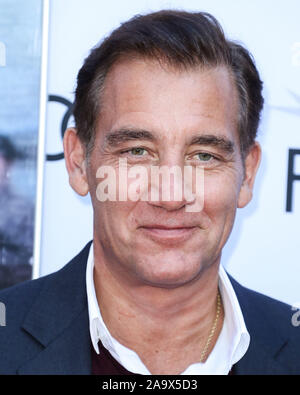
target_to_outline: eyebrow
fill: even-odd
[[[146,130],[140,129],[121,128],[115,131],[111,132],[106,135],[105,140],[106,144],[112,147],[124,142],[132,140],[143,140],[154,141],[155,139],[154,135],[150,132]]]
[[[105,143],[111,147],[116,146],[124,142],[134,140],[145,140],[152,141],[156,140],[155,136],[149,131],[142,129],[138,129],[122,128],[108,133],[105,138]],[[207,134],[205,135],[198,135],[193,137],[190,142],[190,145],[200,145],[213,146],[217,148],[226,153],[231,154],[234,152],[234,143],[226,137]]]
[[[193,137],[190,143],[192,145],[200,145],[213,146],[217,148],[226,153],[231,154],[234,152],[234,146],[235,148],[234,142],[225,137],[220,137],[213,135],[201,135]]]

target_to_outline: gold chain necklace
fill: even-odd
[[[221,309],[221,298],[220,293],[218,290],[217,301],[217,307],[216,314],[210,333],[207,340],[204,348],[202,351],[200,358],[200,363],[204,361],[210,344],[212,340],[216,330],[220,315]]]

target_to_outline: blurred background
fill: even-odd
[[[30,279],[32,275],[36,190],[37,151],[39,131],[39,115],[42,30],[42,2],[38,0],[31,0],[24,2],[13,0],[0,0],[0,289]]]
[[[22,3],[17,0],[0,0],[0,135],[8,138],[16,153],[15,158],[3,172],[15,194],[22,197],[23,206],[1,192],[0,231],[1,242],[0,275],[0,287],[8,286],[5,279],[12,275],[14,283],[30,276],[31,265],[34,278],[50,273],[64,266],[92,237],[92,211],[89,197],[83,198],[76,195],[69,186],[62,151],[62,137],[66,127],[73,124],[72,107],[77,72],[90,49],[122,22],[136,14],[169,8],[208,12],[214,15],[222,25],[227,36],[244,44],[253,55],[264,83],[265,106],[258,139],[262,145],[263,157],[255,187],[253,201],[244,209],[238,210],[234,229],[223,253],[222,262],[228,272],[244,285],[288,303],[295,304],[300,302],[300,95],[300,2],[296,0],[251,0],[175,0],[171,1],[155,0],[110,1],[94,0],[28,0]],[[27,268],[19,274],[13,258],[8,258],[9,248]],[[39,101],[46,100],[46,120],[39,123]],[[47,70],[47,91],[40,90],[42,68]],[[20,236],[20,247],[15,246],[19,236],[8,237],[10,230],[15,228]],[[48,36],[42,37],[42,22],[49,22]],[[47,62],[41,68],[41,53],[47,48]],[[26,218],[15,226],[16,218],[20,218],[19,210]],[[42,180],[36,176],[40,170],[43,174]]]

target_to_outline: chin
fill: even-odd
[[[154,263],[149,263],[145,268],[145,261],[143,266],[137,265],[137,272],[140,278],[146,283],[153,286],[159,287],[172,288],[181,286],[186,284],[196,279],[201,271],[199,264],[194,266],[185,262],[174,262],[166,263],[166,260],[160,264],[158,260]]]

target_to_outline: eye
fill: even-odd
[[[147,152],[147,150],[143,148],[139,147],[135,147],[133,148],[122,151],[121,150],[121,154],[129,154],[133,156],[144,156]]]
[[[210,161],[213,157],[214,156],[208,153],[199,153],[196,155],[200,161],[206,162]]]
[[[134,156],[142,156],[146,154],[146,150],[144,148],[136,147],[137,148],[133,148],[127,151],[128,152],[132,154]]]

